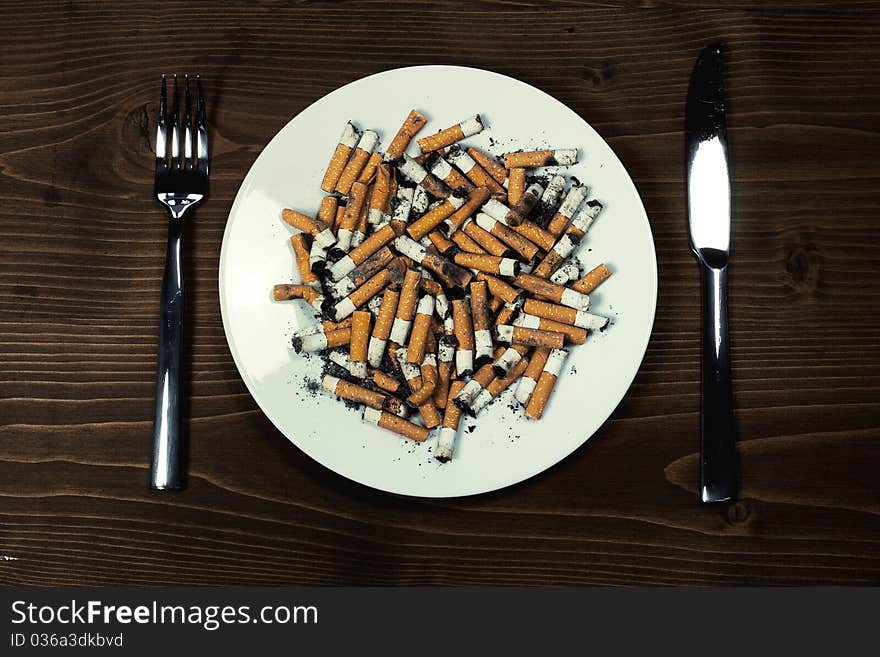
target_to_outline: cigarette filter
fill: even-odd
[[[437,356],[438,364],[438,385],[435,391],[434,402],[438,407],[442,407],[446,405],[449,393],[450,381],[454,366],[454,360],[456,348],[455,340],[443,335],[438,342],[438,352]]]
[[[481,250],[492,255],[497,256],[505,257],[509,255],[512,249],[502,242],[488,231],[482,228],[474,220],[467,220],[460,231],[465,234],[479,246]],[[478,253],[481,251],[471,251],[468,249],[462,249],[471,252]]]
[[[361,213],[365,205],[369,188],[364,183],[354,182],[350,188],[350,196],[337,231],[337,242],[335,248],[346,254],[350,250],[353,233],[357,229]]]
[[[503,344],[515,344],[538,347],[561,348],[564,343],[565,336],[561,333],[523,327],[524,326],[506,325],[499,325],[495,327],[496,339]]]
[[[420,240],[430,232],[435,229],[448,217],[465,204],[465,198],[453,192],[441,203],[408,226],[407,233],[415,240]]]
[[[309,236],[305,233],[299,233],[290,237],[291,246],[294,252],[295,260],[302,284],[308,285],[314,287],[319,288],[320,284],[317,276],[313,273],[309,262],[310,246],[310,241]]]
[[[367,354],[370,331],[370,327],[372,315],[369,311],[357,311],[352,314],[351,334],[349,346],[349,371],[352,376],[358,379],[365,379],[367,375]]]
[[[357,144],[351,156],[340,175],[336,184],[335,190],[344,195],[349,194],[352,186],[356,181],[367,162],[378,141],[378,134],[371,130],[365,130]]]
[[[499,256],[483,255],[475,254],[464,252],[457,252],[454,257],[454,261],[457,265],[488,273],[495,275],[506,276],[516,276],[520,270],[520,262],[511,258],[504,258]]]
[[[391,330],[400,295],[400,291],[391,285],[384,290],[378,315],[374,324],[368,347],[367,360],[370,366],[376,368],[380,367],[383,355]]]
[[[603,208],[602,204],[598,201],[592,199],[587,201],[573,219],[570,226],[568,226],[567,232],[574,235],[579,238],[582,238],[590,228],[593,222]]]
[[[330,285],[329,289],[331,296],[338,299],[347,295],[365,282],[375,274],[387,266],[395,260],[395,257],[388,247],[383,247],[346,275],[337,282]]]
[[[610,276],[612,271],[603,263],[593,269],[571,286],[575,290],[584,294],[590,293]]]
[[[575,213],[579,208],[587,194],[588,188],[584,185],[575,184],[571,187],[557,212],[547,225],[547,231],[557,238],[565,231]]]
[[[483,280],[487,282],[490,294],[501,299],[507,303],[515,303],[521,298],[521,293],[513,287],[505,282],[489,274],[481,273],[477,275],[477,280]]]
[[[464,386],[464,382],[458,380],[452,382],[449,386],[447,399],[445,405],[445,411],[443,417],[442,425],[439,433],[437,445],[434,451],[434,458],[441,462],[445,463],[452,459],[456,437],[461,415],[461,410],[456,404],[451,402],[451,398],[458,394]]]
[[[466,228],[474,222],[468,221],[462,229],[452,234],[452,240],[455,245],[464,252],[478,254],[487,254],[487,252],[475,241],[466,233]]]
[[[312,236],[314,241],[324,247],[332,246],[336,242],[336,238],[325,223],[316,219],[290,209],[284,209],[282,212],[282,218],[284,222],[293,227]]]
[[[519,378],[528,365],[529,359],[524,357],[516,363],[506,375],[502,376],[496,376],[474,399],[471,403],[472,412],[476,415],[501,393],[514,383],[517,378]]]
[[[573,252],[579,242],[578,238],[570,234],[563,234],[557,241],[531,273],[533,275],[542,278],[549,278]]]
[[[537,420],[542,417],[551,394],[560,373],[568,350],[559,348],[551,351],[533,392],[526,406],[525,413],[526,417]]]
[[[537,206],[544,191],[541,185],[537,183],[532,183],[528,187],[520,196],[516,202],[509,210],[504,219],[504,223],[512,227],[519,226],[525,221],[536,206]]]
[[[530,274],[521,273],[513,280],[515,285],[541,298],[579,310],[589,310],[589,296]]]
[[[489,383],[494,377],[491,361],[481,367],[474,373],[472,377],[458,393],[452,399],[453,403],[461,409],[470,413],[471,411],[470,406],[472,402]]]
[[[544,228],[549,220],[554,216],[566,183],[565,177],[560,175],[554,175],[548,183],[540,201],[540,215],[538,223]]]
[[[413,317],[415,313],[419,284],[421,276],[417,269],[408,269],[405,273],[394,320],[390,334],[391,342],[398,345],[405,345],[410,332]]]
[[[340,176],[345,167],[350,155],[358,140],[358,134],[354,126],[348,121],[343,129],[342,134],[329,162],[321,184],[321,189],[326,192],[333,192]]]
[[[479,367],[492,360],[493,344],[490,327],[488,304],[488,286],[485,280],[477,280],[470,283],[472,321],[473,325],[475,349],[474,360],[474,366]]]
[[[332,306],[331,315],[335,321],[340,321],[368,302],[374,296],[383,291],[388,284],[400,283],[404,274],[403,264],[399,262],[380,271],[352,292]]]
[[[406,405],[400,400],[392,396],[371,390],[357,384],[346,381],[330,375],[325,375],[322,380],[322,388],[331,394],[379,410],[385,410],[399,416],[407,413]]]
[[[395,239],[394,245],[398,252],[429,269],[437,275],[445,285],[465,288],[473,277],[471,272],[458,266],[441,256],[429,252],[421,245],[404,234]]]
[[[581,310],[535,300],[527,300],[524,305],[524,311],[529,314],[578,327],[590,330],[601,330],[608,324],[608,318],[592,314]]]
[[[526,176],[526,170],[522,168],[509,169],[508,195],[507,200],[510,206],[515,205],[520,199],[525,190]]]
[[[386,151],[388,157],[394,159],[401,157],[404,153],[413,137],[419,132],[426,123],[427,119],[415,109],[412,109],[401,126]]]
[[[373,225],[378,225],[388,220],[385,210],[388,202],[391,184],[392,172],[391,166],[387,163],[383,163],[378,167],[368,205],[368,222]]]
[[[372,182],[380,164],[383,160],[383,155],[375,150],[369,157],[363,168],[358,176],[357,181],[369,184]]]
[[[368,215],[369,211],[368,202],[363,202],[358,218],[357,224],[351,238],[350,248],[355,248],[361,244],[365,239],[368,226]],[[367,193],[367,197],[371,196],[372,187],[369,187]]]
[[[521,298],[513,303],[503,303],[496,316],[493,323],[494,326],[505,324],[511,324],[521,311]]]
[[[406,361],[406,348],[399,348],[395,350],[396,358],[400,365],[403,374],[412,393],[416,393],[421,389],[422,385],[421,371],[418,365],[413,364]],[[441,419],[436,407],[431,399],[417,407],[424,424],[427,428],[432,428],[440,424]]]
[[[432,135],[421,138],[417,140],[420,150],[424,153],[437,150],[455,143],[461,140],[479,133],[483,130],[484,126],[478,113],[457,124]]]
[[[338,281],[348,274],[400,234],[399,228],[389,223],[378,230],[330,267],[330,276],[334,281]]]
[[[498,358],[492,363],[494,377],[505,377],[512,370],[515,365],[520,362],[530,349],[528,346],[516,344],[506,348]]]
[[[399,229],[401,235],[408,223],[413,205],[413,201],[414,193],[417,188],[411,184],[405,183],[398,185],[395,197],[392,202],[391,223],[395,224],[396,228],[395,232]]]
[[[306,352],[314,352],[346,345],[350,342],[351,332],[351,327],[300,337],[294,337],[292,340],[292,347],[297,353]]]
[[[492,194],[506,194],[504,188],[466,152],[457,145],[449,149],[446,158],[457,168],[473,183],[479,187],[487,187]]]
[[[577,163],[577,149],[556,149],[553,150],[525,151],[505,154],[503,157],[506,167],[510,169],[518,167],[527,168],[533,168],[549,166],[569,166]]]
[[[577,344],[583,344],[586,340],[588,331],[583,328],[526,313],[519,315],[513,323],[514,326],[564,334],[566,343]]]
[[[423,295],[418,303],[410,337],[406,352],[406,361],[412,363],[421,363],[425,356],[425,347],[429,329],[430,330],[432,317],[434,312],[435,301],[433,296],[429,295]]]
[[[426,171],[421,165],[408,155],[404,155],[402,160],[398,164],[398,169],[405,177],[421,187],[430,194],[438,198],[447,198],[452,191],[445,184]]]
[[[503,187],[508,178],[508,173],[505,167],[501,164],[493,157],[477,148],[471,147],[465,151]]]
[[[378,426],[410,439],[421,442],[427,439],[429,432],[428,428],[419,426],[405,419],[387,412],[368,407],[364,409],[363,422]]]
[[[518,253],[523,260],[530,261],[537,255],[539,248],[533,242],[514,231],[495,218],[483,212],[479,212],[476,216],[475,220],[477,225],[485,230],[502,242]]]
[[[304,299],[307,303],[312,304],[321,296],[319,291],[310,285],[296,284],[276,284],[273,288],[273,299],[276,301],[284,301],[296,299]]]
[[[456,371],[459,377],[464,377],[473,371],[475,340],[470,307],[466,299],[457,299],[452,301],[452,309],[455,337],[457,341],[456,360]]]
[[[465,192],[469,192],[475,187],[472,182],[460,173],[448,162],[437,154],[428,160],[428,166],[430,173],[442,181],[451,189],[460,193]]]
[[[477,187],[470,191],[466,201],[443,221],[439,228],[449,237],[455,233],[467,220],[490,196],[490,192],[488,188],[484,187]]]
[[[521,405],[526,406],[530,398],[539,377],[549,356],[550,350],[546,348],[535,348],[529,362],[520,379],[514,392],[514,397]]]

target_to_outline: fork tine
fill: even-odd
[[[156,162],[157,172],[164,168],[167,155],[167,133],[166,116],[167,106],[166,77],[163,73],[160,96],[159,113],[157,127],[156,150]]]
[[[180,138],[179,131],[180,127],[179,118],[179,99],[177,79],[177,74],[173,75],[173,89],[171,119],[171,167],[176,169],[179,165],[180,147]]]
[[[207,175],[208,171],[208,134],[206,122],[206,116],[205,103],[200,75],[196,74],[197,95],[196,110],[196,130],[198,166],[199,170],[202,174]]]
[[[184,158],[183,162],[184,168],[188,170],[193,168],[193,137],[191,123],[192,114],[191,111],[191,99],[189,78],[187,73],[184,78],[184,99],[185,97],[184,110],[183,129],[184,133],[183,154]]]

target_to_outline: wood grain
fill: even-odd
[[[727,585],[880,584],[880,373],[880,232],[876,215],[880,200],[880,78],[880,2],[722,2],[602,3],[475,0],[471,2],[125,3],[2,3],[5,30],[0,45],[0,463],[0,585],[167,584],[492,584]],[[227,349],[218,309],[217,264],[225,219],[240,181],[265,143],[298,111],[344,83],[391,67],[424,63],[470,64],[514,76],[549,92],[586,118],[610,143],[634,177],[651,219],[661,269],[654,338],[630,393],[596,436],[569,458],[534,480],[474,499],[423,501],[384,495],[343,479],[311,461],[279,434],[251,401]],[[731,271],[732,339],[743,498],[727,508],[697,504],[699,280],[685,236],[682,125],[686,83],[697,52],[710,40],[723,39],[729,48],[729,125],[734,177],[734,260]],[[190,227],[188,262],[189,344],[187,425],[192,439],[191,486],[180,495],[152,494],[147,489],[157,309],[165,238],[166,217],[149,198],[158,74],[199,70],[207,84],[214,150],[211,197]]]

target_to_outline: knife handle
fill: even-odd
[[[728,313],[727,265],[714,268],[701,261],[703,308],[702,335],[701,416],[701,498],[704,503],[733,501],[736,497],[736,483],[737,475],[735,445],[735,436],[729,346]]]

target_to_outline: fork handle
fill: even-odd
[[[160,304],[160,322],[159,331],[151,476],[150,488],[158,490],[179,490],[185,487],[183,464],[184,448],[182,440],[180,418],[180,394],[184,301],[182,254],[183,217],[171,215],[169,222],[168,241]]]
[[[728,320],[727,266],[713,267],[701,262],[702,274],[703,306],[701,401],[701,499],[707,503],[731,501],[736,498],[736,471],[735,435],[730,362]]]

